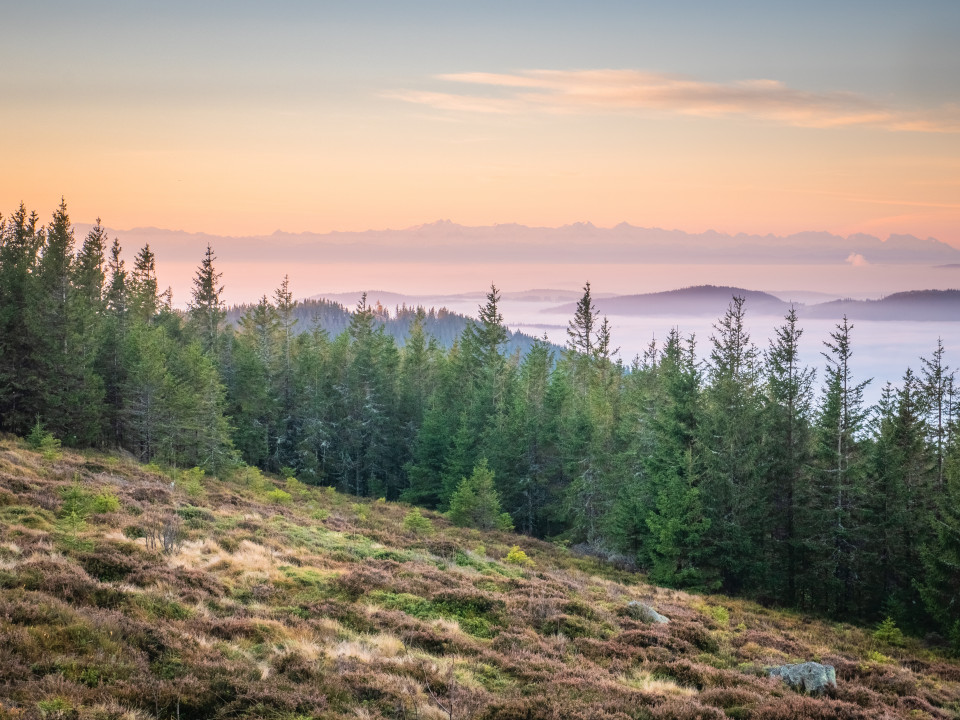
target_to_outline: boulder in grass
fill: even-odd
[[[835,668],[831,665],[827,665],[814,662],[805,662],[798,664],[791,664],[770,668],[768,673],[772,677],[779,677],[795,690],[801,690],[813,696],[823,695],[829,687],[836,688],[836,677]]]
[[[637,601],[632,601],[628,603],[628,612],[631,617],[642,622],[650,624],[664,624],[669,623],[669,619],[656,611],[647,604]]]

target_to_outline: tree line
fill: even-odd
[[[847,619],[875,620],[887,616],[913,632],[937,632],[960,648],[960,408],[942,343],[868,408],[853,360],[853,326],[843,319],[823,347],[822,378],[799,360],[801,329],[791,309],[767,349],[755,346],[744,326],[744,299],[734,297],[709,340],[709,358],[699,362],[694,338],[674,330],[629,364],[617,359],[608,321],[599,318],[586,284],[562,351],[538,339],[523,353],[511,350],[494,286],[475,319],[445,345],[427,332],[427,311],[405,310],[408,331],[402,345],[384,330],[382,311],[361,300],[342,332],[332,336],[309,318],[284,279],[274,294],[246,307],[229,323],[211,247],[200,261],[187,310],[178,310],[159,288],[153,252],[145,245],[127,267],[118,240],[109,241],[99,221],[78,245],[64,203],[45,226],[23,206],[0,222],[0,429],[24,435],[39,424],[69,446],[125,449],[144,461],[217,472],[244,463],[359,495],[404,500],[424,507],[463,512],[464,496],[487,498],[502,509],[481,513],[492,525],[565,542],[635,565],[661,585],[746,595],[759,600]]]

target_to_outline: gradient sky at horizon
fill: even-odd
[[[785,234],[805,230],[934,236],[960,248],[960,3],[953,0],[814,2],[389,2],[35,2],[0,7],[5,36],[0,48],[0,132],[4,172],[0,174],[0,211],[7,215],[21,200],[47,218],[63,194],[76,222],[102,217],[109,227],[153,226],[232,235],[404,227],[443,218],[474,225],[512,222],[553,226],[579,221],[729,232]]]

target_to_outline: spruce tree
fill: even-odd
[[[128,275],[121,254],[121,247],[118,239],[114,238],[107,263],[109,282],[105,290],[104,305],[103,341],[99,349],[98,370],[104,383],[105,399],[105,423],[107,427],[107,436],[112,445],[123,445],[122,392],[126,375],[124,356],[129,319]]]
[[[500,499],[495,487],[493,472],[488,468],[486,459],[482,457],[469,477],[462,478],[450,501],[450,508],[447,514],[451,522],[459,526],[471,527],[482,530],[492,530],[496,529],[507,530],[512,529],[512,523],[509,515],[501,511]]]
[[[944,465],[944,483],[937,497],[937,506],[930,520],[929,537],[921,553],[922,570],[915,582],[927,611],[934,620],[938,630],[951,641],[953,652],[960,657],[960,444],[954,442],[947,452]]]
[[[218,349],[218,342],[225,313],[221,296],[224,287],[219,284],[222,274],[215,271],[214,264],[216,257],[213,252],[212,247],[208,244],[203,258],[193,280],[192,300],[189,304],[189,315],[191,324],[200,340],[201,346],[208,353],[215,354]]]
[[[737,592],[747,586],[756,586],[765,575],[763,561],[769,529],[770,512],[766,504],[762,406],[760,353],[751,340],[745,325],[744,298],[734,296],[725,315],[716,323],[707,371],[708,384],[704,392],[697,436],[701,450],[698,454],[701,475],[700,484],[704,507],[711,522],[706,538],[713,556],[711,561],[721,572],[726,590]]]
[[[133,318],[141,322],[147,322],[154,318],[160,308],[160,301],[156,271],[156,258],[150,247],[147,243],[138,253],[135,258],[133,270],[128,279],[127,306]]]
[[[767,592],[792,606],[798,603],[798,575],[803,559],[803,532],[810,493],[812,452],[811,418],[813,403],[814,370],[803,366],[800,361],[799,343],[803,330],[798,327],[796,310],[791,305],[783,325],[779,326],[766,354],[765,389],[765,451],[770,458],[766,468],[765,501],[770,510],[771,540],[770,554],[767,560]]]
[[[922,385],[925,397],[930,442],[935,456],[936,480],[937,487],[942,487],[944,480],[944,464],[950,429],[950,399],[949,394],[954,382],[955,374],[944,361],[945,351],[941,337],[937,339],[937,347],[930,359],[921,358],[923,368],[922,375]]]
[[[598,314],[591,297],[590,283],[586,282],[584,288],[583,295],[577,304],[574,316],[570,321],[567,330],[568,340],[567,345],[570,351],[577,353],[588,358],[593,356],[595,337],[594,327],[597,320]]]
[[[864,545],[863,515],[866,498],[869,492],[867,471],[861,438],[867,417],[863,402],[863,391],[870,380],[855,382],[853,375],[851,333],[853,327],[845,316],[825,342],[826,376],[816,422],[816,497],[812,499],[817,516],[808,532],[809,561],[805,587],[815,605],[840,617],[856,611],[854,604],[861,567],[860,553]]]
[[[705,516],[695,454],[701,398],[701,374],[696,360],[694,338],[689,338],[685,348],[676,329],[669,333],[659,362],[658,373],[663,390],[663,402],[658,406],[652,419],[656,449],[645,461],[651,496],[656,499],[653,507],[647,509],[646,522],[651,534],[639,559],[650,568],[650,578],[660,584],[714,590],[719,584],[716,571],[705,563],[706,555],[703,539],[710,526],[710,519]]]
[[[40,338],[36,324],[30,321],[35,301],[36,268],[43,237],[36,213],[28,213],[22,202],[17,211],[5,221],[0,217],[0,429],[25,434],[35,422],[41,408],[42,378],[39,366]]]

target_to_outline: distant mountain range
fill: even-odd
[[[443,221],[397,230],[372,230],[360,232],[292,233],[278,231],[270,235],[234,237],[139,227],[124,231],[109,230],[129,251],[149,242],[161,261],[198,261],[207,242],[213,246],[220,259],[231,262],[258,261],[310,263],[377,262],[601,263],[700,264],[780,264],[793,265],[880,264],[947,265],[960,264],[960,250],[933,238],[923,239],[908,235],[892,235],[885,240],[861,233],[845,237],[824,232],[802,232],[787,236],[728,234],[711,231],[695,234],[674,230],[638,227],[624,223],[611,228],[599,228],[590,223],[577,223],[556,228],[531,227],[514,224],[470,227]],[[90,226],[77,223],[78,233],[86,233]]]
[[[841,319],[845,315],[851,319],[882,321],[960,321],[960,290],[927,290],[896,293],[877,300],[842,299],[808,305],[787,302],[769,293],[732,287],[705,285],[663,292],[595,299],[594,304],[599,314],[637,316],[706,316],[717,317],[723,314],[734,296],[745,298],[745,308],[748,313],[764,315],[784,315],[792,304],[801,318]],[[577,303],[568,303],[544,310],[545,313],[573,313]]]

